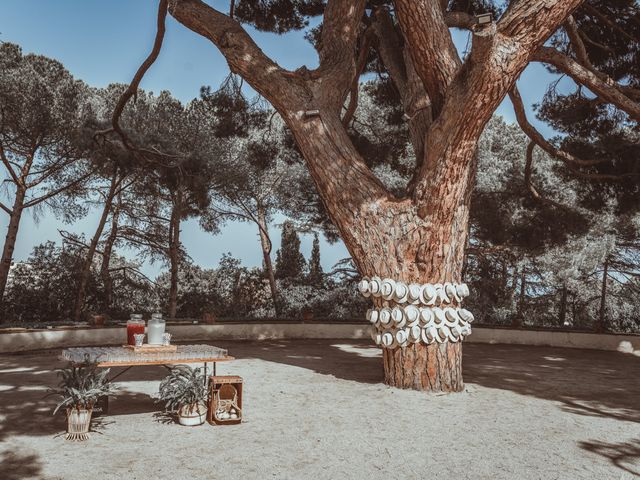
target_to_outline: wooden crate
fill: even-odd
[[[238,376],[209,376],[209,392],[207,420],[211,425],[231,425],[241,423],[243,414],[242,411],[243,379]],[[221,419],[216,416],[221,395],[223,396],[222,401],[229,400],[228,393],[232,391],[229,387],[235,388],[235,408],[238,414],[238,419]]]

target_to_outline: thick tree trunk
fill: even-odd
[[[273,265],[270,255],[272,248],[272,244],[268,234],[268,226],[266,220],[266,213],[264,208],[258,201],[258,223],[265,271],[269,282],[272,299],[276,316],[279,316],[280,312],[278,294]]]
[[[94,256],[108,218],[118,184],[117,172],[113,174],[110,185],[109,190],[105,198],[105,201],[98,225],[89,245],[85,259],[80,274],[78,289],[75,301],[73,317],[75,321],[79,321],[84,310],[86,293],[86,289],[90,275]]]
[[[3,300],[16,242],[17,236],[22,215],[26,191],[24,188],[17,187],[13,206],[7,230],[0,266],[0,302]]]
[[[169,244],[170,280],[170,285],[168,305],[168,318],[175,318],[177,308],[178,286],[178,279],[180,255],[179,249],[180,245],[180,230],[182,203],[182,192],[178,189],[171,214],[169,234],[170,235]]]
[[[466,157],[460,168],[451,168],[447,181],[434,186],[431,194],[440,200],[428,214],[421,216],[413,199],[395,199],[376,187],[377,182],[357,181],[358,177],[369,173],[360,169],[357,155],[344,137],[343,133],[329,117],[320,121],[298,123],[290,120],[290,126],[306,159],[332,158],[332,163],[320,160],[309,162],[309,167],[321,196],[342,234],[343,240],[362,275],[386,277],[407,282],[427,283],[460,282],[467,236],[471,187],[475,169],[475,145],[466,143],[455,150],[455,154]],[[385,382],[395,387],[434,391],[460,391],[464,388],[461,365],[462,347],[460,343],[425,344],[419,343],[403,348],[387,349],[383,350]],[[348,164],[352,172],[352,178],[324,171],[342,160]],[[350,182],[348,190],[342,186],[342,182]],[[347,207],[354,204],[360,205],[357,210]]]

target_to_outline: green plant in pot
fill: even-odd
[[[78,441],[87,440],[89,436],[90,425],[93,407],[100,397],[115,394],[116,388],[106,380],[110,369],[99,370],[96,363],[85,362],[85,363],[56,370],[60,381],[57,387],[50,389],[50,394],[57,395],[61,398],[53,412],[54,416],[62,408],[66,408],[67,420],[67,432],[66,439]]]
[[[160,384],[158,401],[164,402],[166,411],[177,412],[178,422],[182,425],[192,426],[201,425],[205,421],[207,410],[205,403],[207,394],[206,383],[206,379],[200,368],[193,369],[186,365],[175,365],[171,370],[169,374]]]

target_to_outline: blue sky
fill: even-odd
[[[117,82],[128,83],[151,46],[155,32],[156,0],[2,0],[0,7],[0,40],[20,44],[25,53],[33,52],[60,60],[73,75],[91,85],[99,87]],[[160,57],[144,78],[141,88],[155,92],[168,90],[183,102],[198,96],[201,85],[217,86],[229,73],[228,66],[216,48],[208,41],[183,27],[168,15],[166,36]],[[184,223],[182,238],[188,253],[194,262],[205,267],[215,267],[224,252],[230,252],[249,266],[261,265],[261,257],[257,230],[250,224],[230,223],[220,234],[214,237],[200,229],[195,221]],[[285,68],[294,69],[302,65],[312,68],[317,64],[317,54],[299,31],[282,36],[248,30],[265,52]],[[59,241],[58,229],[91,233],[97,221],[94,214],[73,225],[64,225],[46,211],[37,222],[27,213],[22,222],[15,253],[16,261],[26,258],[34,246],[48,239]],[[544,93],[551,77],[541,65],[528,66],[518,83],[526,105],[538,102]],[[342,244],[330,245],[323,242],[321,246],[323,265],[326,271],[338,260],[349,255]],[[509,121],[515,120],[508,100],[497,111]],[[458,48],[464,49],[467,37],[461,31],[453,34]],[[313,237],[302,237],[303,254],[308,255]],[[546,136],[553,133],[546,125],[537,123],[531,111],[530,118]],[[156,275],[161,265],[146,265],[146,274]],[[208,2],[222,9],[228,8],[228,0]],[[0,228],[5,231],[8,220],[4,214],[0,221]],[[279,233],[274,237],[274,249],[279,247]]]

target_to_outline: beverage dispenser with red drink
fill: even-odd
[[[145,334],[145,323],[141,314],[131,314],[130,318],[127,322],[127,341],[128,345],[135,345],[135,341],[134,334]]]

